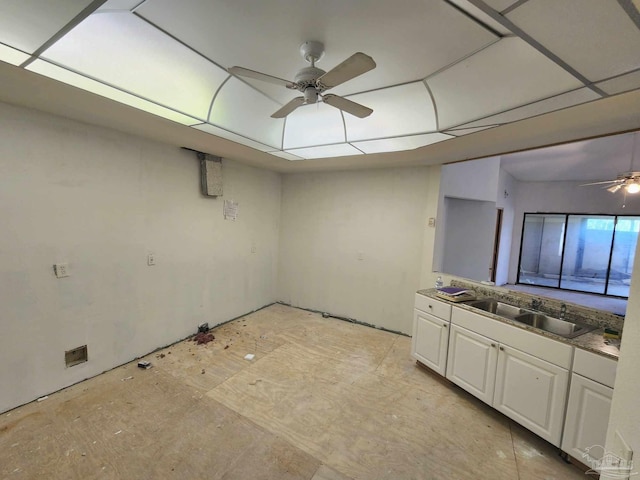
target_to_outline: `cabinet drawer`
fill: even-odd
[[[420,294],[415,294],[415,308],[424,312],[428,313],[445,320],[449,321],[451,317],[451,305],[445,302],[428,297]]]
[[[608,387],[614,388],[617,365],[617,361],[613,359],[577,348],[575,350],[573,370],[576,373],[600,383]]]

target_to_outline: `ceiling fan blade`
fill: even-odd
[[[612,193],[615,193],[622,188],[622,184],[616,184],[618,185],[613,185],[606,188],[606,190]]]
[[[317,79],[318,84],[323,86],[325,90],[339,85],[351,79],[363,74],[376,67],[375,61],[369,56],[363,53],[359,52],[353,55]]]
[[[290,81],[276,77],[252,70],[242,67],[235,66],[227,69],[230,74],[234,75],[251,78],[270,83],[284,86],[291,89],[296,89],[296,84]]]
[[[616,183],[621,182],[620,178],[615,180],[604,181],[588,183],[579,185],[580,186],[602,185],[607,184]]]
[[[351,114],[359,118],[364,118],[370,115],[374,111],[367,107],[352,101],[336,95],[331,94],[323,95],[323,101],[328,104],[334,107]]]
[[[286,104],[281,108],[270,116],[273,118],[283,118],[305,103],[304,97],[300,96],[295,98]]]

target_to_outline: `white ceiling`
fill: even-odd
[[[539,181],[543,182],[558,181],[579,181],[583,182],[613,180],[621,173],[640,170],[640,133],[636,132],[605,137],[551,147],[532,150],[501,156],[501,167],[518,180],[532,182]]]
[[[640,127],[633,103],[613,97],[640,88],[640,17],[633,2],[592,0],[405,0],[399,3],[382,0],[233,0],[145,0],[57,0],[0,0],[0,60],[18,67],[0,69],[11,88],[0,90],[0,99],[122,129],[135,117],[127,106],[106,115],[91,109],[98,101],[32,77],[40,74],[171,121],[162,123],[142,114],[147,125],[126,128],[154,137],[151,126],[158,124],[165,140],[211,153],[230,156],[277,169],[328,167],[433,163],[513,150]],[[297,48],[305,40],[322,40],[327,50],[318,67],[328,70],[359,50],[375,58],[378,68],[331,90],[374,109],[373,115],[362,120],[323,104],[301,107],[285,120],[270,118],[270,114],[296,95],[290,90],[263,82],[232,77],[225,70],[235,64],[291,80],[304,63]],[[39,85],[61,92],[59,99],[42,99],[27,90]],[[536,122],[541,116],[556,119],[554,124]],[[576,157],[568,155],[563,161],[572,164]],[[537,125],[535,134],[526,129]]]

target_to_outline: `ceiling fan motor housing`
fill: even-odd
[[[297,85],[299,91],[304,92],[307,88],[311,87],[316,88],[316,80],[323,75],[324,75],[325,71],[313,66],[303,68],[296,74],[295,78],[295,82]],[[320,91],[317,93],[321,93]]]

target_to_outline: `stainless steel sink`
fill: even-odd
[[[540,313],[532,312],[528,312],[517,316],[513,320],[566,338],[573,338],[595,329],[595,327],[571,322],[564,320],[548,316]]]
[[[529,326],[567,338],[573,338],[595,329],[597,327],[571,322],[557,318],[548,316],[539,312],[535,312],[504,303],[491,298],[485,298],[466,303],[467,305]]]
[[[527,311],[515,306],[498,301],[494,299],[482,299],[466,303],[470,306],[493,314],[511,319],[514,319]]]

